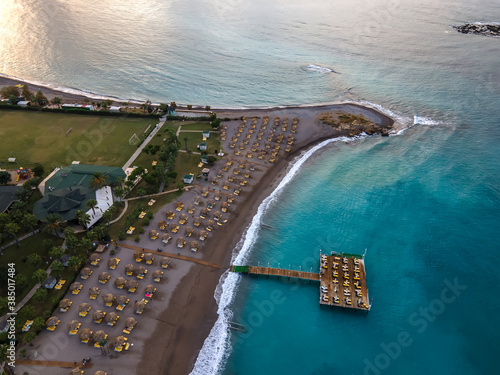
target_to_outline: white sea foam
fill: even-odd
[[[218,303],[218,318],[208,337],[205,341],[191,373],[193,375],[217,374],[223,369],[227,359],[231,353],[230,342],[230,331],[228,323],[232,320],[233,313],[230,307],[241,278],[239,274],[227,272],[221,277],[219,285],[216,290],[214,296]],[[363,134],[355,137],[340,137],[326,140],[307,151],[290,167],[285,176],[276,188],[260,205],[245,233],[233,252],[232,260],[232,264],[245,265],[251,250],[258,237],[263,215],[276,200],[285,187],[296,175],[302,166],[315,152],[333,142],[351,142],[355,140],[365,138],[367,134]]]
[[[304,67],[308,70],[315,71],[322,73],[329,73],[333,72],[333,70],[329,68],[318,65],[312,64],[311,64]]]
[[[413,124],[416,125],[421,125],[432,126],[444,124],[442,121],[437,121],[430,118],[424,117],[422,117],[415,115]]]

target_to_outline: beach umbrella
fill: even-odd
[[[175,215],[174,211],[170,210],[169,209],[166,213],[167,218],[171,220]]]
[[[209,211],[207,208],[202,208],[204,209],[201,209],[200,213],[200,217],[204,218],[205,217],[208,215]]]
[[[104,330],[99,330],[95,332],[94,332],[92,336],[92,339],[93,341],[98,343],[104,340],[106,337],[107,336]]]
[[[195,217],[193,220],[193,224],[196,226],[197,226],[201,225],[202,221],[203,220],[199,217]]]
[[[163,220],[164,221],[159,221],[158,223],[158,227],[163,231],[167,230],[167,222]]]
[[[121,336],[118,336],[109,342],[110,347],[113,349],[118,348],[124,345],[126,341],[125,337]]]
[[[92,255],[91,253],[90,259],[91,261],[95,261],[99,260],[99,254],[93,253]]]
[[[135,312],[136,311],[140,311],[144,309],[146,305],[146,304],[145,300],[140,300],[142,301],[136,301],[134,305]]]
[[[154,271],[152,275],[153,279],[161,278],[163,274],[164,273],[160,270],[155,270],[157,271]]]
[[[77,320],[73,320],[67,324],[67,328],[68,332],[72,331],[78,328],[79,326],[79,322]]]
[[[209,231],[211,231],[213,228],[215,224],[216,223],[212,220],[208,220],[207,222],[206,229]]]
[[[78,367],[73,369],[67,374],[72,375],[81,375],[85,372]]]
[[[126,282],[128,283],[124,285],[126,286],[125,287],[130,290],[131,289],[137,289],[137,285],[139,285],[140,284],[136,281],[134,280],[130,280]]]
[[[60,319],[56,316],[51,316],[46,322],[46,326],[50,327],[55,325]]]
[[[109,258],[108,264],[108,268],[112,269],[113,268],[117,266],[119,262],[120,261],[116,258],[111,258],[110,260]]]
[[[118,305],[123,305],[127,303],[128,303],[129,299],[126,296],[122,295],[118,297],[117,297],[116,301]]]
[[[92,315],[92,319],[95,321],[97,321],[104,318],[106,316],[106,312],[105,312],[101,310],[95,310]]]
[[[93,287],[89,289],[89,295],[99,295],[100,293],[100,289],[97,287]]]
[[[211,208],[215,205],[215,200],[213,199],[209,199],[207,202],[207,206]]]
[[[91,305],[87,303],[81,303],[78,308],[79,313],[80,312],[85,311],[89,311],[91,309]]]
[[[202,201],[202,200],[201,196],[197,196],[193,199],[195,200],[193,201],[195,205],[199,205]]]
[[[170,262],[170,258],[166,257],[163,257],[160,261],[161,266],[163,267],[169,264]]]
[[[79,336],[80,340],[89,340],[92,335],[92,331],[88,328],[85,328],[80,331]]]
[[[169,225],[170,231],[174,231],[174,232],[179,229],[177,228],[179,227],[178,224],[173,223]]]
[[[191,236],[193,234],[194,230],[194,228],[190,226],[188,226],[185,231],[185,233],[187,236]]]
[[[81,289],[82,285],[82,284],[78,282],[75,282],[70,285],[70,290],[72,291],[76,290]]]
[[[221,199],[222,195],[220,191],[218,191],[215,195],[215,201],[219,201]]]
[[[127,273],[134,272],[135,268],[134,265],[130,264],[127,264],[125,267],[125,272]]]
[[[117,277],[119,278],[115,279],[115,286],[121,289],[126,283],[126,279],[122,277]]]
[[[184,203],[179,201],[180,202],[176,202],[175,205],[176,209],[182,209],[184,207]]]
[[[68,308],[70,307],[72,303],[71,300],[66,298],[66,299],[61,300],[59,303],[59,308],[64,309]]]
[[[211,179],[211,183],[214,185],[216,185],[218,182],[219,181],[217,177],[212,177]]]
[[[110,276],[107,272],[103,272],[99,274],[98,279],[98,280],[102,282],[102,281],[106,281],[109,280]]]
[[[134,252],[134,259],[141,259],[142,261],[143,253],[142,251],[141,251],[138,251]]]
[[[204,230],[201,230],[200,232],[199,239],[202,241],[204,241],[208,235],[208,232]]]
[[[200,246],[199,242],[195,241],[191,241],[190,244],[190,246],[191,250],[195,251],[199,251],[198,250]]]
[[[172,236],[167,233],[164,233],[162,236],[162,242],[165,243],[166,243],[172,239]]]
[[[153,261],[154,259],[154,254],[148,253],[147,252],[144,256],[144,259],[147,261]]]
[[[156,289],[153,285],[148,285],[147,287],[146,285],[145,292],[146,293],[153,293],[157,290]]]
[[[113,322],[119,317],[117,313],[115,312],[111,312],[106,315],[105,320],[106,323],[111,323]]]
[[[229,182],[233,182],[235,180],[235,176],[233,175],[232,175],[228,177]]]
[[[186,220],[187,222],[188,216],[187,214],[182,214],[179,216],[181,224],[183,224],[182,221],[185,223]]]
[[[193,214],[195,210],[195,206],[194,205],[190,205],[188,208],[188,213]]]
[[[91,276],[89,275],[93,272],[92,271],[90,268],[86,267],[82,269],[81,274],[84,276]]]
[[[230,205],[226,202],[222,202],[221,204],[221,208],[223,212],[227,212],[227,210],[229,206]]]
[[[145,273],[146,269],[145,267],[141,266],[139,266],[136,270],[136,275],[141,275]]]
[[[186,241],[186,240],[182,238],[178,238],[176,242],[177,246],[178,247],[182,248],[185,245]]]
[[[131,328],[135,326],[137,324],[137,320],[132,317],[130,317],[126,319],[125,324],[125,329]]]
[[[101,370],[99,370],[95,372],[94,375],[107,375],[107,373]]]
[[[107,293],[109,294],[104,294],[102,297],[104,303],[109,304],[107,303],[111,303],[115,300],[115,296],[111,293]]]
[[[219,178],[221,178],[223,176],[224,172],[221,168],[219,171],[218,169],[217,176]]]
[[[214,219],[218,221],[222,216],[222,213],[219,211],[215,211],[213,214]]]

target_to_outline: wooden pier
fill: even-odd
[[[243,266],[231,266],[231,271],[245,274],[271,276],[291,278],[302,280],[315,281],[320,281],[320,294],[319,301],[320,305],[336,306],[341,307],[369,311],[371,307],[368,295],[368,289],[366,283],[366,275],[364,261],[364,256],[349,254],[332,252],[331,255],[320,254],[320,272],[316,273],[269,267]]]

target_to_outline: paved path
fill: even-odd
[[[165,123],[166,121],[166,117],[163,117],[159,119],[158,127],[155,127],[155,128],[137,149],[134,153],[124,165],[122,168],[125,172],[132,164],[142,151],[144,147],[146,147],[148,144],[153,138],[160,130]]]
[[[40,229],[36,229],[34,232],[30,232],[18,238],[19,241],[21,241],[32,236],[35,232],[35,234],[40,232],[41,231]],[[16,244],[16,241],[14,240],[0,247],[0,255],[2,254],[2,250],[6,248],[15,244]]]
[[[92,364],[91,362],[84,365],[82,362],[71,362],[55,361],[33,360],[20,359],[16,359],[16,365],[37,366],[51,367],[70,368],[91,368]]]
[[[216,269],[220,269],[220,266],[215,264],[198,259],[181,255],[171,253],[161,252],[153,250],[148,249],[144,249],[144,253],[145,252],[154,254],[159,255],[161,255],[173,258],[192,262],[211,267]],[[131,245],[123,244],[118,244],[122,247],[131,249],[137,251],[142,251],[143,249],[143,248]]]

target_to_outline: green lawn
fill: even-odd
[[[186,144],[185,143],[185,138],[187,138],[187,143],[188,149],[198,152],[197,146],[202,140],[202,133],[183,132],[182,129],[178,137],[180,144],[180,149],[185,149]],[[216,150],[220,150],[221,145],[219,135],[213,132],[207,140],[207,150],[206,150],[208,154],[213,154]]]
[[[83,163],[113,166],[122,166],[138,146],[129,145],[129,139],[135,132],[140,139],[148,125],[155,125],[155,119],[123,118],[100,116],[90,116],[31,112],[25,111],[0,111],[0,137],[6,146],[0,148],[0,163],[5,164],[1,167],[10,167],[6,164],[8,157],[16,157],[19,164],[25,166],[31,166],[36,162],[44,164],[46,170],[51,170],[53,166],[69,165],[73,160],[78,160]],[[73,130],[66,135],[69,129]]]

